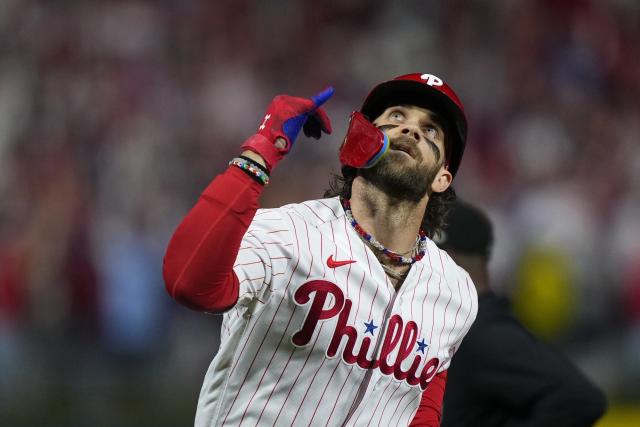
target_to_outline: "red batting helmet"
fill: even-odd
[[[444,118],[446,127],[445,134],[446,157],[448,165],[447,169],[455,176],[461,161],[465,145],[467,133],[467,122],[462,103],[451,87],[438,77],[432,74],[414,73],[400,76],[388,81],[378,84],[369,94],[362,105],[361,112],[372,121],[384,112],[386,108],[395,105],[414,105],[432,110]]]

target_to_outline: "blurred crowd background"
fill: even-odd
[[[271,98],[280,93],[308,97],[330,83],[337,92],[326,108],[334,124],[334,134],[318,142],[299,139],[295,149],[275,172],[262,200],[265,207],[321,197],[332,172],[338,172],[337,151],[349,117],[376,83],[408,72],[429,72],[445,78],[463,98],[470,124],[468,146],[455,186],[459,196],[487,210],[498,232],[491,268],[496,290],[512,299],[518,317],[541,339],[563,351],[608,395],[610,411],[600,426],[636,425],[640,393],[640,2],[635,0],[439,1],[140,0],[1,0],[0,5],[0,426],[191,425],[203,375],[218,346],[219,318],[192,312],[175,304],[165,293],[161,275],[162,254],[175,227],[206,185],[237,154],[240,143],[256,129]]]

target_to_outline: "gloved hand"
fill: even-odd
[[[341,164],[358,168],[369,168],[376,164],[379,159],[385,154],[389,146],[389,140],[387,135],[368,121],[362,113],[356,111],[351,115],[347,132],[339,151],[339,159]]]
[[[252,151],[262,156],[270,170],[290,151],[301,129],[302,129],[307,137],[320,138],[322,132],[330,134],[332,130],[330,121],[325,111],[321,106],[331,97],[334,91],[333,87],[328,87],[310,99],[281,95],[275,97],[269,106],[257,133],[248,138],[242,145],[242,149]],[[284,146],[275,142],[281,137],[285,142]]]

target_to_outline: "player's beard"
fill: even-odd
[[[414,147],[411,151],[412,161],[406,158],[405,154],[391,150],[382,157],[376,165],[370,168],[360,170],[361,176],[379,189],[393,198],[417,203],[424,197],[434,180],[440,166],[437,161],[434,165],[423,164],[423,155]],[[391,141],[391,148],[409,144],[416,144],[402,139]],[[405,157],[403,160],[399,156]]]

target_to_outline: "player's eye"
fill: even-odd
[[[437,128],[433,126],[426,126],[424,129],[425,136],[430,139],[432,140],[436,140],[439,136],[439,132]]]
[[[389,114],[389,118],[392,120],[402,121],[405,117],[404,114],[400,111],[398,110],[394,110]]]

